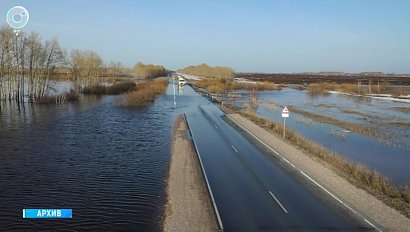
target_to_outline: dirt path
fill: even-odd
[[[276,150],[285,158],[299,169],[311,177],[318,183],[338,197],[341,200],[346,203],[351,207],[357,210],[374,222],[378,224],[377,226],[384,231],[410,231],[410,219],[404,216],[397,211],[391,208],[365,191],[356,187],[317,161],[309,157],[309,156],[283,140],[277,136],[258,126],[249,120],[237,114],[227,114],[234,120],[256,136],[265,143]]]
[[[173,138],[172,153],[168,175],[167,190],[167,202],[165,208],[165,215],[163,227],[163,231],[176,231],[180,232],[187,231],[217,231],[218,229],[204,181],[196,155],[191,140],[187,139],[187,124],[180,115],[176,121]]]

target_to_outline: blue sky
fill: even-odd
[[[24,6],[30,12],[30,20],[24,31],[36,31],[45,39],[57,37],[61,45],[68,50],[75,48],[94,50],[102,56],[105,61],[117,60],[128,66],[132,66],[138,61],[149,63],[162,64],[171,69],[177,69],[188,65],[204,63],[229,66],[238,71],[271,72],[338,71],[354,72],[371,71],[410,73],[410,1],[404,0],[386,1],[370,0],[286,0],[280,1],[268,0],[264,1],[218,0],[197,1],[191,0],[148,0],[144,1],[130,0],[29,0],[25,1],[1,0],[0,7],[0,25],[6,24],[5,15],[10,8],[16,5]]]

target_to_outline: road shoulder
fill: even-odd
[[[238,114],[233,113],[227,115],[236,122],[256,136],[262,141],[277,151],[292,164],[312,178],[319,184],[331,192],[348,205],[352,206],[371,220],[379,225],[380,229],[388,231],[410,231],[410,220],[406,217],[365,191],[353,185],[318,161],[313,159],[302,151],[273,134],[262,128]]]
[[[202,175],[197,157],[192,145],[192,141],[187,137],[188,133],[188,127],[183,117],[179,116],[176,121],[173,136],[172,150],[166,188],[167,196],[167,200],[165,208],[163,227],[163,231],[218,231],[217,225],[208,194]]]

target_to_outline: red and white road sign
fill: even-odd
[[[282,111],[282,117],[286,118],[289,117],[290,112],[289,111],[287,107],[285,106]]]

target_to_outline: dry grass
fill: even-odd
[[[231,83],[232,81],[225,79],[205,78],[202,79],[194,82],[194,85],[198,86],[205,89],[210,92],[213,93],[221,94],[222,93],[229,92],[231,89]]]
[[[393,184],[375,170],[372,170],[360,164],[348,162],[339,155],[326,149],[320,145],[313,142],[305,138],[292,130],[287,129],[285,138],[305,151],[313,157],[316,157],[323,161],[356,186],[365,190],[380,199],[387,204],[403,213],[406,217],[410,217],[410,189],[408,186],[398,187]],[[283,128],[281,123],[273,122],[265,118],[256,115],[253,113],[247,112],[241,114],[258,125],[271,131],[277,134],[282,134]]]
[[[394,121],[396,122],[389,122],[388,124],[390,125],[402,127],[410,127],[410,123],[408,122],[398,121]]]
[[[70,90],[69,92],[64,93],[60,95],[58,95],[44,96],[37,99],[36,98],[36,103],[41,104],[64,104],[69,102],[73,102],[78,100],[78,95],[74,90]]]
[[[288,85],[288,87],[293,89],[300,90],[305,90],[306,88],[303,84],[293,85],[295,84],[291,85]]]
[[[136,85],[134,82],[128,82],[120,82],[116,84],[114,84],[110,86],[97,85],[84,87],[81,92],[84,94],[88,94],[105,95],[117,95],[135,89]]]
[[[374,116],[360,112],[355,110],[347,109],[342,108],[341,110],[340,108],[340,111],[345,113],[357,115],[368,119],[371,118],[375,118]]]
[[[166,78],[161,77],[148,82],[137,85],[136,89],[132,91],[130,91],[123,95],[123,99],[122,104],[124,106],[145,106],[150,104],[155,101],[156,98],[161,95],[165,93],[167,89],[168,81]]]
[[[228,79],[212,78],[204,78],[202,79],[194,82],[194,85],[207,89],[209,92],[214,93],[220,94],[223,93],[227,93],[235,89],[245,89],[249,90],[253,89],[262,90],[280,90],[285,86],[282,84],[274,84],[271,82],[267,81],[254,83],[240,82],[236,81],[232,81]]]
[[[307,88],[308,92],[313,93],[317,93],[331,91],[337,91],[345,93],[356,94],[390,94],[393,96],[398,97],[404,95],[410,95],[410,87],[406,86],[394,87],[385,82],[375,83],[370,83],[370,89],[368,83],[362,83],[359,88],[359,84],[351,83],[345,83],[341,84],[326,82],[322,82],[316,83],[309,84]]]
[[[394,110],[398,111],[403,113],[410,114],[410,107],[393,107]]]
[[[315,83],[309,84],[307,88],[308,92],[314,93],[321,92],[333,91],[336,90],[336,85],[333,83],[321,82],[323,83]]]
[[[392,95],[396,97],[404,95],[410,95],[410,87],[406,86],[401,86],[403,87],[394,88],[392,91]]]

